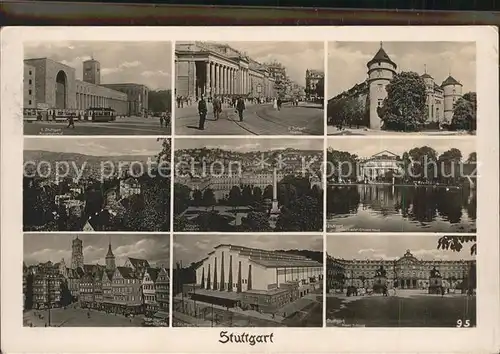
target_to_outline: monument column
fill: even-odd
[[[271,214],[274,214],[279,213],[278,197],[277,182],[277,170],[275,166],[273,169],[273,197],[271,210]]]

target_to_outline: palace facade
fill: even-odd
[[[148,100],[149,90],[145,85],[133,83],[111,84],[101,84],[101,74],[100,63],[96,60],[92,59],[83,62],[83,80],[77,80],[75,68],[47,58],[32,58],[24,60],[24,108],[37,109],[42,111],[55,110],[81,111],[91,108],[111,108],[115,110],[117,115],[139,116],[148,108]]]
[[[456,261],[436,260],[430,261],[417,259],[408,249],[403,256],[395,260],[367,260],[345,259],[335,258],[329,255],[327,257],[327,291],[339,290],[350,286],[372,288],[377,283],[380,278],[384,278],[384,281],[388,288],[411,289],[421,289],[428,290],[434,283],[431,278],[439,278],[443,287],[452,289],[457,288],[461,288],[462,284],[466,283],[472,268],[475,272],[475,260],[462,260]]]
[[[184,286],[183,292],[195,300],[230,307],[239,306],[265,312],[273,312],[287,304],[296,300],[321,287],[323,283],[323,265],[304,256],[283,252],[271,251],[228,244],[222,244],[215,247],[201,262],[196,270],[196,284],[188,284]]]
[[[375,55],[367,64],[367,80],[332,98],[330,101],[351,97],[355,98],[360,102],[368,116],[367,123],[370,129],[381,129],[382,121],[378,115],[377,110],[382,104],[387,95],[386,87],[390,83],[397,71],[397,65],[390,57],[384,49],[381,41],[380,48]],[[421,76],[425,83],[426,91],[427,123],[440,123],[451,122],[453,115],[453,108],[455,103],[462,95],[462,84],[450,75],[439,85],[431,75],[426,71]]]

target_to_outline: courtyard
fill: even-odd
[[[25,326],[42,327],[48,326],[55,327],[137,327],[142,326],[144,316],[136,316],[129,318],[122,315],[109,314],[105,312],[90,310],[90,316],[89,318],[87,309],[75,308],[55,308],[50,310],[50,325],[49,322],[49,315],[48,310],[30,310],[23,313],[23,325]],[[38,315],[42,315],[41,319]]]
[[[461,320],[463,324],[469,319],[471,328],[476,326],[476,296],[456,295],[432,295],[421,293],[417,294],[410,291],[399,291],[397,295],[385,297],[380,295],[349,297],[343,295],[327,294],[326,301],[326,310],[327,326],[339,326],[394,327],[457,327],[457,321]]]

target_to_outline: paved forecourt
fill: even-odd
[[[239,122],[239,118],[234,108],[224,108],[218,120],[215,120],[210,103],[204,129],[199,131],[199,117],[196,105],[183,108],[176,108],[175,128],[178,135],[291,135],[323,135],[324,119],[321,106],[303,104],[298,106],[292,106],[288,104],[283,105],[280,111],[275,110],[271,104],[247,104],[243,121]]]
[[[93,310],[90,311],[90,318],[88,317],[86,309],[74,308],[69,308],[65,309],[61,308],[50,309],[50,326],[55,327],[135,327],[142,326],[143,316],[135,316],[131,319],[121,315],[107,314],[109,313]],[[23,321],[25,326],[29,326],[29,323],[32,323],[34,327],[45,327],[45,325],[49,326],[49,317],[48,310],[31,310],[23,313]],[[42,315],[43,318],[36,317],[35,312]]]
[[[468,320],[471,327],[476,325],[476,296],[456,295],[415,295],[407,296],[401,291],[395,296],[384,297],[380,295],[349,297],[327,294],[326,302],[327,322],[343,320],[346,325],[360,325],[370,327],[456,327],[459,320],[464,323]]]
[[[159,117],[150,118],[134,117],[126,117],[124,118],[117,118],[116,121],[108,122],[99,122],[81,121],[75,120],[75,128],[67,128],[69,122],[65,121],[51,122],[46,121],[38,122],[24,122],[24,134],[27,135],[170,135],[171,130],[171,126],[161,127]]]

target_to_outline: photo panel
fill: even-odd
[[[477,125],[476,120],[477,103],[476,94],[476,42],[378,42],[329,42],[328,47],[328,76],[327,135],[450,135],[475,134]]]
[[[477,229],[477,146],[475,137],[432,138],[414,137],[389,139],[330,137],[328,141],[326,174],[327,182],[327,232],[430,232],[475,233]]]
[[[213,139],[207,138],[189,139],[176,138],[174,156],[174,231],[191,232],[321,232],[323,228],[323,175],[322,171],[324,144],[324,139],[293,139],[237,138]]]
[[[23,230],[33,232],[62,231],[80,232],[117,231],[136,232],[140,231],[159,232],[170,231],[171,157],[171,139],[151,137],[141,138],[49,138],[33,137],[24,139],[23,194]]]
[[[25,233],[24,238],[23,279],[23,326],[29,327],[169,327],[170,281],[170,234],[87,234],[49,233],[31,234]]]
[[[195,41],[189,42],[177,41],[175,45],[175,127],[177,135],[324,135],[324,42],[227,42]]]
[[[450,327],[467,328],[476,327],[476,281],[477,277],[476,262],[476,236],[437,235],[327,235],[326,240],[327,259],[326,300],[326,327]]]
[[[174,234],[173,255],[174,268],[173,275],[173,292],[172,323],[175,327],[323,327],[323,288],[324,270],[323,235],[289,235],[277,236],[273,234],[264,235],[196,234]]]
[[[172,42],[79,41],[31,41],[24,44],[23,117],[25,135],[171,135],[172,88]]]

